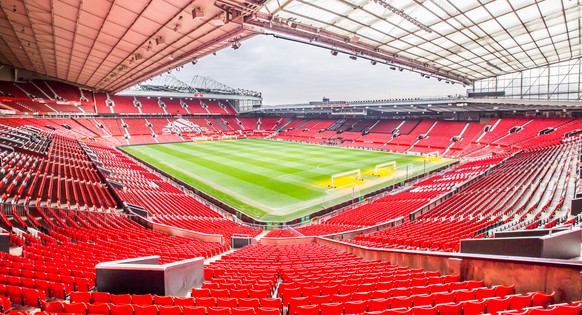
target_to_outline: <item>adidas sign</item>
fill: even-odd
[[[204,127],[200,127],[200,126],[183,118],[181,118],[167,124],[162,130],[163,133],[181,133],[187,132],[201,133],[209,130]]]

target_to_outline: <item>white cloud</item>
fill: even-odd
[[[238,51],[228,48],[217,52],[216,56],[211,55],[201,59],[196,65],[187,64],[180,72],[172,73],[184,81],[189,82],[194,75],[209,76],[220,82],[232,87],[253,90],[262,92],[265,105],[278,104],[302,103],[319,100],[323,97],[328,97],[333,100],[356,100],[398,98],[465,94],[465,88],[458,84],[452,85],[432,79],[421,78],[418,73],[391,71],[388,66],[379,64],[372,66],[369,61],[361,59],[354,61],[344,55],[332,56],[328,50],[265,36],[258,36],[243,42]]]

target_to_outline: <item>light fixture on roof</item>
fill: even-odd
[[[201,8],[197,7],[192,10],[192,18],[195,19],[201,18],[205,17],[205,13]]]
[[[161,45],[165,43],[164,39],[162,38],[164,37],[158,36],[155,40],[156,45]]]
[[[181,29],[181,25],[178,23],[174,26],[173,30],[176,32],[180,29]]]
[[[390,70],[396,70],[396,67],[392,66],[391,65]]]
[[[403,70],[403,68],[399,68],[399,71],[402,72]]]
[[[193,65],[196,65],[198,61],[199,60],[195,59],[191,61],[192,66]]]
[[[379,4],[390,11],[406,20],[412,24],[430,33],[432,33],[432,29],[431,29],[426,25],[420,22],[415,18],[412,17],[404,12],[404,10],[401,10],[389,4],[386,1],[380,0],[373,1]]]
[[[224,15],[218,15],[209,21],[210,24],[217,27],[220,26],[222,26],[226,24],[225,20],[223,16]]]
[[[372,60],[369,62],[373,65],[376,65],[378,63],[374,60]]]
[[[357,56],[353,55],[350,55],[349,58],[353,60],[357,60]]]
[[[239,49],[241,45],[241,43],[237,41],[235,41],[233,42],[231,47],[235,50]]]
[[[169,60],[174,60],[173,54],[170,54],[168,57]]]
[[[337,56],[338,55],[338,51],[336,50],[331,50],[330,52],[332,56]]]

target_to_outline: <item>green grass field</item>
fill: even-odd
[[[410,177],[455,162],[449,159],[432,158],[425,162],[425,157],[365,150],[361,150],[259,139],[246,139],[230,141],[197,142],[129,146],[121,148],[136,157],[228,204],[233,207],[257,219],[265,221],[285,221],[304,216],[312,212],[392,184]],[[328,187],[331,181],[331,175],[360,168],[363,182],[350,177],[340,178],[335,188]],[[379,177],[373,175],[375,165],[396,160],[397,170],[385,172]]]

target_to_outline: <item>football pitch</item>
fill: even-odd
[[[413,176],[453,163],[455,160],[411,155],[334,147],[260,139],[246,139],[242,140],[176,143],[130,146],[122,147],[124,151],[175,177],[237,209],[259,220],[271,222],[288,221],[367,193],[399,182]],[[396,168],[375,175],[375,165],[396,161]],[[360,169],[360,179],[353,173],[335,179],[335,188],[330,187],[332,175],[351,171]]]

